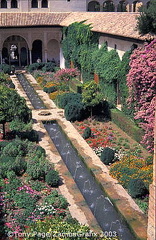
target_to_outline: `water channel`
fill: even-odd
[[[35,109],[46,109],[46,107],[43,102],[39,97],[35,90],[34,89],[26,78],[23,74],[19,73],[20,74],[16,74],[17,77],[20,83],[27,95],[31,103]]]
[[[88,205],[100,226],[105,234],[106,235],[110,234],[112,236],[118,236],[122,240],[131,240],[135,239],[134,237],[128,228],[125,222],[116,210],[110,200],[104,193],[100,186],[95,180],[93,176],[87,168],[78,154],[64,134],[59,126],[56,122],[43,122],[44,126],[46,129],[57,149],[77,185],[85,199]]]
[[[105,194],[98,183],[95,180],[93,176],[86,166],[83,162],[81,158],[71,144],[58,124],[54,121],[44,121],[43,124],[48,133],[56,147],[59,153],[71,174],[73,178],[85,199],[88,205],[105,235],[112,237],[119,236],[120,240],[134,240],[136,239],[130,231],[126,223],[119,213],[116,210],[109,198]],[[41,109],[46,108],[44,104],[28,81],[23,74],[18,74],[17,77],[27,95],[35,109]]]

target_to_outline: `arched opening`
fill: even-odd
[[[26,49],[26,54],[28,51],[28,46],[24,38],[20,36],[15,35],[11,35],[13,36],[10,36],[4,41],[2,51],[2,56],[3,62],[7,63],[8,64],[17,66],[21,66],[21,49],[24,48]],[[27,64],[28,62],[28,54],[25,55],[26,61]]]
[[[31,8],[38,8],[38,0],[32,0],[31,3]]]
[[[48,1],[46,0],[42,0],[41,5],[42,8],[48,8]]]
[[[137,0],[133,2],[133,12],[138,12],[141,7],[143,4],[143,3]]]
[[[3,47],[2,52],[2,62],[8,64],[9,63],[8,58],[9,55],[8,50],[6,47]]]
[[[99,12],[100,10],[100,6],[99,2],[95,1],[92,1],[88,3],[88,11],[91,12]]]
[[[11,8],[17,8],[18,7],[17,0],[11,0]]]
[[[115,11],[115,7],[113,1],[110,1],[108,0],[104,2],[103,5],[103,12],[114,12]]]
[[[22,47],[20,51],[20,56],[21,66],[26,66],[28,64],[27,57],[27,49],[24,47]]]
[[[39,59],[42,61],[42,41],[40,40],[35,40],[32,45],[32,61],[33,63],[38,61],[36,60]]]
[[[58,66],[60,59],[60,49],[59,42],[57,40],[53,39],[49,41],[47,45],[47,51],[48,49],[47,53],[47,57],[48,57],[47,61],[55,61],[55,62]]]
[[[127,12],[126,5],[125,1],[123,0],[121,0],[118,5],[117,8],[117,12]]]
[[[1,8],[7,8],[7,0],[1,0]]]

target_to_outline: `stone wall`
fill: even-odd
[[[150,187],[150,192],[149,203],[148,220],[148,233],[147,231],[148,238],[146,239],[151,240],[155,240],[156,238],[156,112],[155,114],[155,120],[154,137],[155,141],[154,146],[154,153],[153,170],[153,182]]]

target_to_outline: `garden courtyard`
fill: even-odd
[[[2,126],[2,134],[0,144],[0,188],[1,227],[0,232],[2,239],[37,239],[43,237],[47,239],[65,239],[58,234],[66,232],[83,234],[83,238],[74,235],[74,239],[119,239],[132,240],[129,238],[122,238],[122,232],[112,231],[111,225],[109,233],[102,231],[94,216],[96,212],[96,200],[93,212],[88,207],[85,200],[72,177],[44,125],[45,123],[56,121],[89,171],[105,194],[110,204],[122,215],[135,239],[147,239],[147,220],[149,197],[149,188],[153,178],[153,155],[154,143],[153,139],[155,96],[154,61],[155,41],[132,52],[126,52],[122,60],[120,60],[115,50],[108,51],[106,43],[98,50],[97,45],[97,36],[93,36],[88,25],[74,23],[66,32],[66,37],[63,41],[63,49],[67,67],[61,70],[51,62],[45,63],[35,63],[29,66],[24,70],[14,72],[8,65],[3,66],[0,75],[0,101],[1,107],[0,122]],[[87,33],[86,38],[75,37],[72,41],[76,41],[76,48],[67,49],[74,28],[86,29]],[[19,75],[28,83],[27,89],[35,90],[33,94],[28,96],[21,84]],[[36,98],[35,103],[43,102],[43,108],[33,106],[34,94]],[[118,110],[116,106],[120,102],[123,111]],[[89,47],[91,54],[84,54]],[[92,190],[87,181],[87,190]],[[50,234],[45,236],[37,235],[43,233]],[[82,40],[81,45],[78,39]],[[79,55],[75,54],[79,51]]]

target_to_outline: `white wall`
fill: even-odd
[[[115,49],[115,45],[116,45],[116,49],[119,55],[120,59],[122,59],[122,57],[126,51],[130,50],[133,44],[139,45],[138,46],[138,47],[143,45],[144,44],[140,44],[134,41],[135,42],[119,39],[113,38],[105,36],[101,36],[99,39],[99,46],[100,48],[102,44],[106,42],[107,42],[108,46],[108,50],[111,51],[109,50]]]

